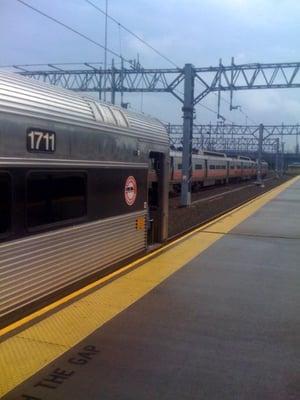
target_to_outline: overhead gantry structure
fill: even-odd
[[[211,92],[227,91],[232,92],[238,90],[261,89],[300,88],[300,62],[290,63],[241,64],[237,65],[233,60],[231,65],[226,66],[221,63],[216,67],[194,67],[190,64],[186,64],[184,68],[158,69],[143,68],[138,64],[128,69],[115,67],[105,70],[98,65],[91,63],[82,63],[83,68],[67,70],[58,64],[46,64],[51,69],[44,69],[30,70],[30,65],[15,65],[14,67],[19,70],[21,74],[55,85],[59,85],[71,90],[85,92],[111,92],[113,101],[115,92],[170,92],[183,103],[184,99],[176,92],[176,88],[190,75],[199,84],[199,89],[193,100],[194,106]],[[106,79],[106,86],[103,85]]]
[[[299,145],[300,125],[286,125],[282,124],[278,125],[247,125],[225,124],[193,124],[193,140],[192,144],[193,150],[212,150],[228,152],[253,152],[257,153],[259,165],[258,172],[258,182],[261,183],[261,163],[263,150],[275,154],[276,171],[279,172],[279,155],[283,156],[284,147],[283,138],[287,136],[292,136],[296,137],[296,153],[299,153]],[[166,127],[168,131],[171,145],[175,148],[182,148],[183,142],[183,125],[169,124]]]
[[[279,139],[283,143],[283,138],[288,137],[295,137],[296,141],[296,153],[299,153],[299,144],[300,124],[290,125],[263,125],[263,142],[259,143],[259,133],[260,125],[248,125],[216,123],[218,124],[193,124],[193,148],[198,150],[235,151],[241,151],[245,152],[254,150],[258,153],[261,147],[261,151],[279,152]],[[183,143],[183,129],[182,125],[176,124],[168,124],[166,127],[168,131],[171,145],[178,147],[182,147]]]
[[[228,124],[193,124],[193,133],[194,137],[200,137],[206,135],[237,136],[241,136],[254,135],[258,132],[259,125]],[[289,125],[281,124],[279,125],[264,125],[264,129],[268,136],[300,136],[300,124]],[[168,124],[166,126],[168,131],[170,135],[183,137],[183,129],[182,125],[178,124]]]
[[[181,204],[185,206],[191,205],[191,197],[192,159],[193,125],[194,107],[210,93],[214,92],[218,94],[218,107],[220,103],[222,91],[230,92],[230,109],[236,108],[232,103],[233,91],[246,90],[300,88],[300,62],[284,63],[271,63],[235,64],[233,58],[230,65],[223,65],[221,61],[217,67],[195,67],[191,64],[185,64],[184,68],[160,69],[149,69],[143,68],[138,64],[131,68],[127,69],[122,66],[118,68],[113,65],[110,69],[104,70],[92,63],[85,63],[83,69],[66,70],[57,64],[48,64],[48,69],[30,70],[30,66],[15,66],[21,74],[27,76],[72,90],[83,92],[111,92],[111,102],[115,104],[115,94],[130,92],[159,92],[170,93],[182,103],[183,119],[183,150]]]

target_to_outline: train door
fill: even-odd
[[[170,158],[170,170],[171,168],[170,175],[170,181],[173,182],[174,178],[174,158],[172,155]]]
[[[204,169],[205,167],[204,175],[204,179],[207,179],[208,177],[208,161],[206,158],[205,160]]]
[[[149,156],[150,160],[150,163],[154,169],[156,178],[155,180],[149,181],[148,188],[148,244],[151,245],[161,242],[167,239],[167,226],[168,206],[169,178],[168,174],[167,161],[164,153],[154,152],[150,152]]]
[[[228,161],[226,161],[226,183],[230,182],[229,181],[230,169],[230,162]]]

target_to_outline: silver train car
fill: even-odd
[[[256,177],[257,171],[257,163],[249,158],[245,157],[231,158],[222,153],[205,151],[201,154],[193,154],[192,161],[192,188],[195,189],[206,186],[227,183],[231,181],[247,180]],[[175,152],[171,152],[170,157],[171,162],[170,181],[172,188],[180,190],[182,175],[182,157],[181,153]]]
[[[42,303],[48,296],[97,276],[145,251],[147,244],[147,210],[151,209],[154,242],[162,242],[167,238],[168,216],[169,144],[167,132],[162,124],[157,120],[87,98],[62,89],[47,85],[12,74],[0,73],[0,279],[1,283],[0,302],[0,320],[8,319],[17,311],[26,311],[26,307]],[[149,183],[149,164],[155,171],[157,180]]]
[[[226,154],[209,151],[204,151],[197,154],[193,154],[192,159],[192,190],[194,191],[206,186],[211,186],[230,182],[247,180],[257,178],[257,173],[258,163],[248,157],[240,156],[234,158],[224,155]],[[182,171],[182,152],[172,150],[170,154],[169,189],[171,193],[177,193],[181,191]],[[155,169],[150,166],[149,175],[149,180],[153,181],[157,180]],[[264,160],[262,163],[262,177],[266,176],[268,172],[268,164]]]

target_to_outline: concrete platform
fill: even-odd
[[[176,256],[177,249],[173,247],[158,257],[164,257],[164,263],[158,259],[151,260],[152,268],[157,261],[162,271],[175,265],[180,257],[191,259],[151,286],[138,298],[74,346],[68,349],[60,356],[6,395],[3,399],[53,399],[57,400],[106,399],[151,400],[155,399],[260,400],[300,399],[300,180],[295,180],[291,186],[287,184],[278,190],[205,227],[178,244],[180,251]],[[132,283],[137,287],[151,280],[151,275],[139,274]],[[78,330],[85,322],[85,315],[77,317]],[[118,303],[128,295],[120,291]],[[18,336],[26,338],[26,331],[21,331]],[[31,334],[32,340],[48,341],[38,338]],[[51,347],[58,343],[47,343]],[[119,284],[117,279],[111,284]],[[62,329],[61,335],[66,335]]]

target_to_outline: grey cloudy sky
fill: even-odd
[[[123,0],[109,0],[109,13],[129,28],[149,42],[181,66],[188,62],[198,66],[217,65],[220,57],[227,65],[234,55],[236,63],[261,62],[278,62],[299,61],[300,33],[300,0]],[[103,51],[99,48],[30,10],[14,0],[0,0],[0,65],[11,64],[103,61]],[[265,123],[300,123],[300,89],[238,92],[235,96],[235,103],[240,104],[252,120]],[[61,20],[98,41],[104,44],[104,17],[83,0],[25,0],[30,4]],[[119,32],[118,26],[109,22],[109,47],[129,58],[134,58],[138,52],[143,67],[171,67],[169,64],[124,31]],[[180,103],[170,95],[158,94],[145,94],[142,99],[140,94],[126,96],[125,100],[130,101],[133,108],[155,115],[165,121],[180,122]],[[228,106],[225,102],[222,106],[222,112],[227,118],[236,122],[245,123],[245,116],[238,111],[229,112]],[[198,106],[197,111],[197,123],[215,122],[216,115]],[[210,94],[203,103],[216,109],[216,97]],[[100,7],[104,9],[106,0],[92,0]]]

